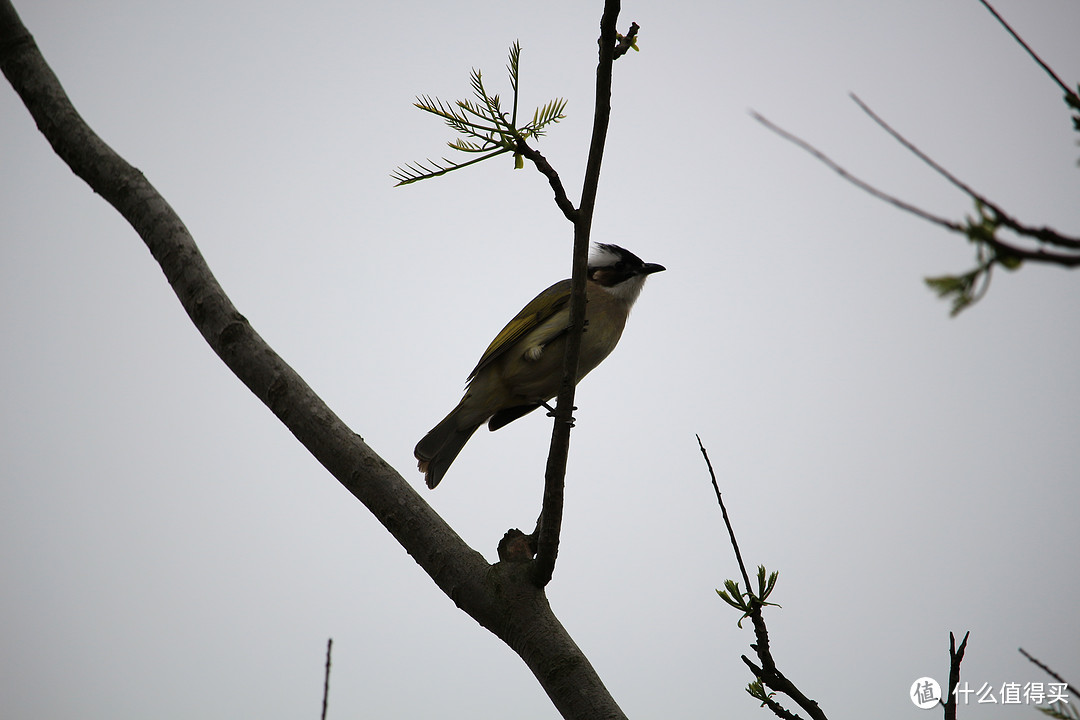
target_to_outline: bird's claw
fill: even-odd
[[[547,416],[553,418],[556,416],[556,409],[546,402],[542,402],[541,405],[548,410]],[[570,426],[573,427],[576,423],[575,419],[571,416],[568,421]],[[571,408],[571,412],[577,411],[575,410],[579,409],[575,406]]]

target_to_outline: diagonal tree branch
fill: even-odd
[[[576,223],[580,213],[570,200],[562,183],[560,176],[541,153],[532,147],[522,138],[518,138],[517,145],[517,152],[532,162],[539,172],[547,178],[554,193],[554,199],[557,205],[567,219],[572,223]]]
[[[780,137],[794,144],[811,155],[845,180],[871,195],[911,214],[950,230],[959,232],[963,229],[959,224],[942,217],[935,215],[882,191],[851,173],[827,155],[808,142],[777,125],[759,113],[751,111],[752,118]]]
[[[183,222],[144,176],[106,145],[79,116],[9,0],[0,0],[0,67],[58,156],[126,219],[146,244],[194,325],[229,369],[264,403],[319,462],[375,516],[454,603],[512,648],[527,664],[564,718],[625,718],[588,661],[553,614],[545,596],[521,563],[490,563],[466,544],[399,474],[353,431],[315,394],[307,383],[259,336],[222,290]]]
[[[1017,650],[1027,659],[1060,683],[1064,684],[1073,697],[1080,697],[1080,690],[1069,683],[1060,675],[1049,667],[1027,652],[1022,647]]]
[[[993,16],[1014,39],[1063,91],[1067,95],[1076,95],[1060,78],[1020,36],[986,0],[978,0]]]
[[[916,157],[969,197],[992,211],[999,222],[1020,235],[1027,236],[1044,243],[1071,249],[1080,249],[1080,238],[1071,238],[1046,227],[1036,228],[1022,224],[989,199],[969,186],[927,155],[892,127],[873,111],[856,94],[851,94],[852,101],[880,127]]]
[[[1019,223],[998,206],[955,177],[901,136],[853,96],[854,100],[887,131],[949,181],[989,212],[993,221],[1023,237],[1029,237],[1038,242],[1072,250],[1080,250],[1080,239],[1061,234],[1050,228],[1036,228]],[[758,113],[751,113],[752,117],[774,133],[803,149],[856,187],[900,209],[953,232],[968,236],[972,229],[968,226],[933,214],[881,190],[849,172],[830,157],[803,139],[785,130]],[[1008,242],[988,233],[978,237],[978,242],[984,242],[996,252],[998,257],[1075,267],[1080,266],[1080,254],[1050,251],[1039,247],[1032,249]]]

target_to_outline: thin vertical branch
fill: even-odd
[[[966,633],[958,649],[956,646],[954,634],[950,631],[950,666],[949,681],[947,691],[947,699],[943,701],[945,720],[956,720],[957,704],[956,689],[959,683],[960,671],[960,666],[963,659],[970,631]]]
[[[324,683],[324,691],[322,703],[322,707],[321,720],[326,720],[328,704],[329,684],[331,664],[332,638],[329,638],[327,644]]]
[[[537,529],[537,554],[533,564],[531,579],[539,587],[544,587],[551,579],[558,552],[563,507],[564,485],[573,414],[578,362],[585,315],[585,291],[589,242],[595,202],[610,116],[611,81],[620,0],[606,0],[604,12],[601,17],[593,130],[580,203],[573,219],[574,233],[570,313],[570,323],[564,359],[562,383],[558,396],[546,469],[543,505]]]

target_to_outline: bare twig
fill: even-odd
[[[979,0],[982,5],[993,15],[1004,28],[1021,46],[1031,57],[1054,81],[1067,95],[1075,95],[1075,92],[1071,90],[1043,60],[1032,49],[1014,30],[990,4],[985,0]]]
[[[956,646],[954,634],[950,632],[950,666],[949,681],[946,695],[947,699],[941,701],[944,706],[944,720],[956,720],[956,712],[957,704],[956,689],[959,682],[960,672],[960,666],[963,659],[970,631],[966,633],[958,649]]]
[[[751,116],[771,131],[799,147],[827,166],[847,181],[875,197],[911,214],[955,232],[962,232],[962,228],[959,224],[921,209],[880,190],[872,185],[849,172],[821,151],[806,141],[780,127],[757,112],[751,111]]]
[[[854,93],[848,94],[859,108],[906,149],[942,176],[949,182],[969,196],[976,199],[984,199],[969,186],[960,180],[923,152],[893,128],[872,110]]]
[[[713,487],[722,512],[722,516],[729,534],[730,540],[736,556],[740,571],[747,589],[751,589],[751,583],[725,506],[723,502],[721,492],[719,488],[715,473],[706,449],[703,444],[699,435],[695,435],[699,444],[699,448],[707,465]]]
[[[990,210],[997,222],[1019,234],[1041,242],[1069,249],[1080,249],[1080,239],[1063,235],[1049,228],[1035,228],[1021,224],[1005,212],[1001,208],[973,190],[924,154],[885,123],[853,95],[854,100],[888,132],[957,187]],[[933,214],[885,192],[849,172],[813,145],[778,126],[760,114],[752,112],[752,116],[767,128],[810,154],[852,184],[870,194],[902,210],[956,233],[968,235],[968,228],[964,225]],[[1002,256],[1069,267],[1080,266],[1080,255],[1025,248],[989,236],[981,239]]]
[[[322,706],[321,720],[326,720],[327,715],[330,671],[331,669],[331,662],[332,638],[329,638],[327,643],[324,683],[324,692]]]
[[[808,697],[778,669],[771,653],[767,627],[763,618],[761,601],[751,595],[749,615],[754,626],[756,642],[751,645],[761,663],[760,668],[745,655],[740,658],[761,682],[770,689],[783,693],[791,698],[815,720],[828,720],[816,701]],[[696,435],[700,450],[706,462],[728,532],[747,590],[752,587],[718,485],[713,467],[700,437]],[[766,700],[765,703],[778,717],[791,719],[800,717],[792,714],[774,701]]]
[[[1080,249],[1080,238],[1074,238],[1063,235],[1049,228],[1037,228],[1026,226],[1013,218],[996,204],[959,179],[927,155],[892,127],[872,110],[856,94],[851,94],[852,99],[871,119],[904,147],[940,175],[971,198],[992,211],[999,222],[1013,231],[1045,243],[1073,249]]]
[[[1022,648],[1018,648],[1019,652],[1026,658],[1057,681],[1066,685],[1073,697],[1080,697],[1080,691],[1069,683],[1061,676],[1046,665],[1028,653]]]

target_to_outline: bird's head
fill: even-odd
[[[664,266],[653,263],[646,263],[633,253],[617,245],[596,243],[588,261],[588,279],[631,305],[636,300],[648,275],[665,270]]]

